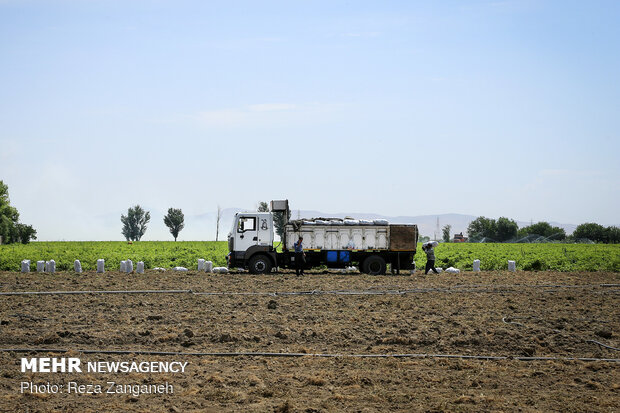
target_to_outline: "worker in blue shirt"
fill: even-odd
[[[305,254],[303,251],[303,247],[302,243],[304,238],[300,236],[297,242],[294,243],[295,258],[295,262],[296,274],[297,276],[303,275],[303,269],[305,262]]]

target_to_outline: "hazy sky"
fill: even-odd
[[[120,239],[120,214],[136,203],[153,212],[154,219],[144,239],[171,239],[160,217],[170,207],[182,208],[187,217],[215,212],[217,206],[251,208],[260,200],[289,198],[292,208],[330,212],[371,212],[391,216],[455,213],[579,224],[592,221],[607,225],[619,225],[620,195],[620,1],[334,1],[0,1],[0,7],[0,175],[23,222],[34,225],[41,240]],[[212,239],[187,230],[185,239]]]

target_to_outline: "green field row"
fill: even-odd
[[[145,262],[145,268],[161,267],[166,268],[176,267],[197,268],[197,259],[204,259],[212,261],[215,266],[226,266],[227,242],[218,242],[210,241],[206,242],[192,241],[185,242],[163,241],[145,241],[130,243],[113,241],[107,242],[94,242],[32,242],[26,245],[20,244],[0,245],[0,270],[19,271],[21,267],[21,261],[25,259],[31,260],[31,270],[36,269],[36,261],[53,259],[56,263],[56,269],[62,271],[72,270],[74,266],[74,260],[80,260],[83,270],[95,270],[97,259],[104,259],[107,270],[120,269],[120,261],[130,259],[135,263],[141,261]]]
[[[105,259],[107,270],[119,269],[121,260],[130,259],[134,262],[143,261],[146,269],[158,267],[169,268],[177,266],[195,269],[200,258],[212,261],[215,266],[226,266],[227,242],[201,241],[176,242],[168,241],[144,241],[132,243],[110,241],[112,242],[34,242],[25,245],[21,244],[0,245],[0,270],[9,271],[20,271],[22,260],[27,259],[31,260],[31,270],[36,270],[36,260],[54,260],[58,271],[72,271],[75,259],[80,260],[83,270],[96,270],[96,259]],[[477,259],[481,260],[481,270],[506,270],[508,260],[516,261],[517,269],[530,271],[545,270],[568,271],[620,271],[620,245],[590,244],[513,244],[473,243],[453,244],[439,244],[435,250],[437,267],[454,267],[466,271],[472,269],[473,260]],[[415,261],[418,269],[426,265],[426,258],[419,245]]]

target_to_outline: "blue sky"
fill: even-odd
[[[187,217],[215,212],[217,206],[251,208],[260,200],[288,198],[293,208],[331,212],[372,212],[391,216],[454,213],[569,223],[597,222],[617,226],[620,201],[620,81],[620,1],[374,1],[0,1],[0,177],[9,187],[12,204],[20,210],[22,222],[34,225],[41,240],[74,239],[120,239],[120,214],[136,203],[160,215],[170,207],[182,208]],[[144,239],[170,238],[158,215]],[[211,239],[214,235],[193,232],[188,226],[179,239]]]

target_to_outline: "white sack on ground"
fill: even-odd
[[[37,261],[37,272],[42,273],[40,272],[44,272],[45,268],[45,261]]]
[[[184,267],[175,267],[174,266],[173,271],[184,272],[188,271],[188,269]]]
[[[198,259],[197,270],[200,271],[204,271],[205,261],[204,259]]]
[[[128,259],[127,261],[126,259],[126,272],[129,273],[133,272],[133,264],[132,260]]]
[[[139,261],[137,264],[136,272],[139,274],[143,274],[144,272],[144,263],[143,261]]]
[[[123,259],[120,263],[120,272],[126,272],[126,261],[124,260]]]
[[[26,273],[30,272],[30,260],[22,260],[21,265],[21,271],[22,273]]]
[[[211,261],[206,261],[205,264],[204,268],[205,272],[210,273],[214,272],[213,271],[213,262]]]
[[[473,261],[473,271],[475,272],[479,272],[480,270],[480,261],[481,260],[477,259]]]
[[[460,270],[453,267],[450,267],[446,269],[445,272],[453,274],[459,274],[460,272]]]
[[[516,270],[516,262],[511,260],[508,260],[508,271],[515,272]]]
[[[104,267],[105,265],[105,260],[103,259],[98,259],[97,262],[97,273],[104,273],[105,271]]]
[[[80,273],[82,272],[82,268],[81,263],[79,260],[75,260],[74,263],[74,268],[75,272]]]
[[[53,273],[55,273],[55,269],[56,265],[55,260],[49,260],[51,261],[46,261],[46,272]]]

